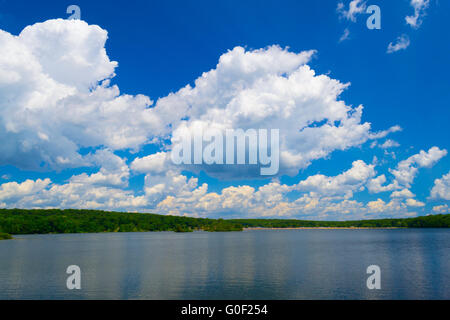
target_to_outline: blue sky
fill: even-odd
[[[184,214],[196,216],[355,219],[449,213],[449,53],[450,47],[447,23],[450,14],[450,3],[443,1],[128,1],[111,3],[106,1],[0,1],[0,29],[11,36],[3,36],[3,48],[16,48],[7,51],[0,72],[3,66],[5,79],[13,79],[11,70],[33,80],[37,73],[49,81],[45,74],[62,86],[44,90],[39,84],[45,83],[36,75],[36,84],[30,85],[26,81],[0,82],[0,137],[6,142],[0,158],[0,205],[4,207],[74,207]],[[258,49],[262,58],[277,57],[290,66],[275,65],[261,70],[283,79],[281,69],[289,74],[304,65],[315,71],[310,83],[319,83],[318,74],[342,84],[351,83],[336,99],[353,110],[363,104],[361,124],[371,123],[370,131],[331,147],[323,156],[292,164],[278,176],[262,178],[243,173],[218,175],[206,167],[177,168],[158,158],[145,158],[170,149],[170,132],[152,128],[164,121],[159,118],[163,112],[179,116],[167,122],[175,129],[185,117],[194,122],[195,117],[211,124],[211,118],[201,118],[206,111],[213,108],[202,103],[198,97],[190,102],[198,109],[195,114],[183,115],[180,102],[168,101],[167,95],[184,96],[179,90],[189,84],[195,89],[195,82],[204,72],[217,69],[220,57],[241,46],[242,52],[236,52],[236,59],[259,59],[244,54]],[[79,114],[72,99],[68,103],[60,97],[69,95],[70,86],[85,100],[85,106],[92,102],[92,85],[97,86],[104,78],[112,82],[106,87],[117,85],[121,94],[145,97],[153,102],[125,102],[121,113],[106,113],[115,119],[108,119],[103,113],[97,118],[100,103]],[[67,18],[66,9],[71,3],[81,7],[81,19],[88,23],[82,27],[60,21],[61,24],[34,25],[51,19]],[[381,30],[368,30],[365,7],[377,4],[381,10]],[[37,67],[22,68],[12,57],[22,50],[18,46],[20,41],[35,59]],[[87,49],[100,45],[103,48],[102,33],[92,31],[93,24],[108,32],[104,57]],[[242,71],[223,65],[232,82],[246,81]],[[389,53],[388,45],[401,37],[408,40],[408,47]],[[69,55],[73,68],[64,69],[63,76],[56,71],[61,65],[52,62]],[[42,89],[41,95],[49,94],[47,104],[23,98]],[[308,50],[317,50],[307,61],[299,62],[288,54],[298,55]],[[307,113],[296,94],[295,107],[299,116]],[[297,132],[285,132],[291,147],[300,140],[292,138]],[[258,75],[265,84],[262,96],[270,90],[265,74]],[[278,90],[276,101],[291,101]],[[124,130],[123,141],[109,133]],[[78,37],[74,43],[63,43],[64,37]],[[384,175],[385,181],[377,188],[374,180]],[[321,136],[320,142],[337,140],[336,137]],[[80,60],[92,64],[89,68],[79,67]],[[147,165],[137,165],[136,159],[147,159]],[[149,115],[143,108],[153,108],[156,115]],[[19,35],[28,25],[30,30],[23,38]],[[218,104],[223,95],[211,93]],[[92,133],[89,128],[99,123],[98,132]],[[66,116],[58,111],[63,106],[69,110]],[[241,105],[241,111],[258,107]],[[307,147],[299,146],[296,152],[308,151]],[[415,23],[407,23],[406,17],[413,17]],[[17,96],[9,97],[8,94],[17,90]]]

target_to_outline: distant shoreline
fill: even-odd
[[[128,232],[146,232],[157,231],[192,232],[198,230],[213,232],[231,232],[248,230],[355,230],[419,228],[450,228],[450,214],[444,215],[433,215],[410,218],[345,221],[321,221],[286,219],[222,219],[198,218],[141,213],[111,212],[94,210],[54,209],[37,209],[33,210],[21,209],[0,209],[0,233],[8,234],[56,234],[79,233]]]
[[[6,233],[1,233],[0,231],[0,240],[9,240],[13,239],[11,235]]]
[[[412,228],[400,227],[288,227],[284,228],[278,227],[279,228],[271,227],[252,227],[248,228],[244,228],[243,231],[250,230],[368,230],[372,229],[376,230],[383,229],[410,229]]]

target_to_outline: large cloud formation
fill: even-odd
[[[209,191],[208,183],[200,183],[195,174],[203,169],[208,175],[229,179],[236,177],[254,179],[253,170],[236,166],[176,166],[170,160],[171,141],[178,135],[198,129],[280,129],[280,174],[295,175],[315,160],[325,158],[335,151],[358,147],[369,140],[385,138],[389,134],[400,130],[398,125],[378,133],[372,133],[370,123],[362,121],[363,106],[351,107],[338,98],[349,85],[325,75],[319,75],[308,65],[315,54],[313,50],[297,53],[275,46],[252,51],[237,47],[223,54],[216,67],[195,80],[195,86],[189,85],[153,103],[148,96],[121,94],[118,86],[110,84],[118,64],[109,60],[105,47],[107,31],[81,21],[58,19],[29,26],[16,36],[0,30],[0,137],[0,166],[11,165],[21,169],[57,171],[65,168],[90,167],[88,171],[75,174],[62,184],[46,179],[28,180],[21,182],[6,182],[0,186],[0,207],[53,207],[111,209],[205,216],[293,216],[307,218],[357,218],[394,215],[405,216],[417,214],[409,209],[423,206],[409,190],[419,168],[432,166],[447,153],[435,147],[402,161],[392,170],[393,180],[388,186],[385,174],[377,176],[376,165],[357,160],[340,174],[333,176],[316,174],[291,185],[283,184],[276,178],[259,187],[245,185],[231,186],[216,192]],[[389,203],[379,199],[366,204],[352,199],[354,194],[365,190],[374,193],[393,191]],[[145,174],[143,190],[133,190],[129,185],[130,176]],[[158,152],[137,157],[134,152],[141,150],[143,146],[156,143],[161,146]],[[444,176],[431,192],[434,198],[446,198]],[[184,170],[190,171],[194,176],[186,174]]]
[[[87,163],[79,153],[79,148],[105,146],[114,150],[130,148],[137,149],[148,140],[149,130],[158,120],[148,108],[152,101],[146,96],[120,95],[118,86],[109,86],[109,79],[113,77],[117,63],[109,60],[104,47],[107,36],[107,31],[78,20],[64,20],[58,19],[36,24],[25,28],[17,37],[0,30],[0,46],[2,53],[0,57],[0,135],[4,143],[0,144],[0,165],[11,164],[20,168],[35,169],[42,167],[52,169],[79,166]]]
[[[371,133],[369,123],[361,121],[363,106],[352,108],[339,99],[340,94],[349,86],[325,75],[318,75],[307,65],[315,51],[306,51],[296,54],[275,45],[264,49],[248,51],[241,47],[237,47],[221,56],[215,69],[205,73],[195,81],[195,87],[188,86],[157,101],[155,111],[165,124],[165,128],[171,128],[172,132],[164,132],[168,135],[172,134],[172,138],[182,136],[189,132],[193,135],[196,130],[255,129],[280,129],[280,174],[294,174],[310,165],[311,161],[323,158],[336,150],[343,150],[363,144],[367,140],[385,136],[387,132]],[[246,174],[254,178],[254,172],[236,171],[234,167],[222,167],[218,169],[213,166],[201,166],[200,169],[225,179],[227,174],[241,177]],[[141,167],[148,167],[143,159],[139,159],[135,161]]]
[[[75,20],[68,21],[59,19],[36,24],[25,28],[17,37],[1,30],[0,35],[1,56],[0,61],[0,134],[8,142],[0,146],[0,163],[35,169],[41,167],[52,169],[85,165],[87,160],[78,152],[80,148],[104,146],[112,150],[129,149],[137,150],[152,138],[165,139],[185,127],[195,127],[227,129],[238,128],[246,129],[250,128],[281,129],[281,165],[285,172],[293,173],[309,165],[312,160],[323,158],[333,151],[360,145],[370,138],[370,123],[361,123],[362,107],[352,108],[337,98],[348,85],[324,75],[318,75],[307,65],[315,51],[307,51],[296,54],[277,46],[251,51],[237,47],[221,56],[216,68],[204,74],[195,81],[195,87],[186,86],[177,92],[161,99],[153,106],[149,97],[120,94],[118,87],[109,85],[118,63],[110,61],[104,47],[108,32],[99,27]]]

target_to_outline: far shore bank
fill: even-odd
[[[171,231],[176,232],[192,232],[198,230],[202,230],[210,232],[231,232],[247,230],[361,230],[419,228],[450,228],[450,214],[441,214],[422,216],[411,218],[359,220],[349,221],[322,221],[287,219],[229,219],[197,218],[143,213],[111,212],[95,210],[55,209],[0,209],[0,233],[8,234],[56,234],[79,233],[130,232]]]
[[[253,227],[249,228],[245,228],[243,229],[244,231],[249,230],[368,230],[372,229],[374,230],[393,229],[407,229],[409,228],[393,227],[297,227],[275,228]]]
[[[8,240],[12,239],[12,236],[10,234],[4,233],[0,233],[0,240]]]

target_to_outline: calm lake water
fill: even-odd
[[[16,236],[16,240],[0,241],[0,299],[450,299],[450,229],[401,229],[395,230],[256,230],[233,233],[215,233],[197,232],[184,234],[167,232],[153,233],[43,235]],[[66,288],[66,268],[70,265],[79,265],[82,273],[82,289],[71,291]],[[366,285],[367,275],[366,270],[369,265],[378,265],[381,269],[381,290],[369,290]]]

